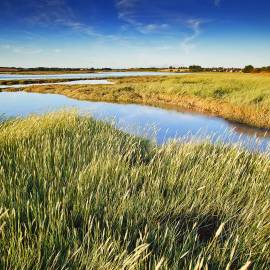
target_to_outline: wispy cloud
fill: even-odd
[[[179,34],[179,40],[183,32],[187,34],[184,37],[181,42],[181,46],[184,50],[186,54],[190,53],[196,45],[196,39],[200,36],[203,23],[207,21],[200,18],[191,18],[187,15],[176,13],[172,13],[170,12],[168,16],[164,16],[164,12],[160,12],[161,15],[154,14],[152,9],[147,12],[147,15],[144,10],[144,16],[141,20],[140,13],[141,9],[147,7],[146,0],[117,0],[116,5],[118,9],[118,17],[132,27],[141,33],[145,34],[152,33],[158,33],[163,34],[167,37],[170,32],[170,29],[174,29],[172,33],[176,39]],[[145,18],[154,18],[158,21],[163,21],[163,23],[145,23]],[[157,3],[155,7],[157,12],[161,10]],[[216,4],[219,4],[220,0],[214,0]],[[178,31],[174,30],[179,29]]]
[[[137,11],[138,7],[144,2],[141,0],[117,0],[116,2],[116,6],[118,10],[118,17],[119,19],[133,27],[134,29],[143,34],[153,33],[155,32],[159,32],[169,28],[169,24],[167,23],[160,23],[152,22],[150,23],[142,22],[139,17],[137,13]]]
[[[196,38],[200,35],[201,31],[201,25],[202,25],[204,21],[201,19],[190,19],[186,21],[186,23],[187,27],[191,30],[191,34],[185,37],[181,44],[184,50],[187,54],[195,47],[195,43],[194,42]]]
[[[0,47],[3,49],[8,50],[12,48],[13,47],[9,44],[2,44]]]
[[[139,3],[139,0],[117,0],[116,3],[118,7],[125,8],[133,8],[135,4]]]
[[[2,51],[6,51],[17,54],[35,55],[37,54],[46,53],[50,54],[51,53],[58,54],[63,52],[63,49],[58,48],[52,49],[48,49],[44,50],[43,48],[39,48],[31,46],[20,46],[15,44],[7,43],[0,43],[0,48]]]
[[[20,46],[9,44],[1,44],[0,47],[1,49],[12,52],[12,53],[21,54],[39,54],[43,52],[44,51],[40,48],[34,48],[30,47]]]
[[[99,33],[93,28],[95,27],[90,26],[75,20],[72,20],[68,18],[60,18],[54,21],[55,24],[61,26],[65,27],[74,31],[85,34],[90,36],[99,37],[103,37],[105,36],[100,33]]]
[[[84,23],[79,19],[77,18],[72,9],[65,0],[40,0],[42,1],[37,1],[32,4],[32,7],[35,11],[35,15],[27,18],[27,21],[32,24],[37,24],[44,27],[56,26],[60,26],[69,29],[78,33],[81,33],[89,36],[93,36],[97,38],[103,38],[111,36],[106,36],[100,33],[94,29],[94,27]]]
[[[30,3],[29,7],[33,10],[35,15],[30,16],[26,18],[27,21],[31,23],[35,23],[40,25],[45,26],[51,25],[55,23],[59,20],[64,20],[68,19],[71,20],[75,20],[75,16],[72,10],[65,1],[66,0],[42,0],[38,1],[35,1]]]
[[[165,24],[156,24],[152,23],[154,24],[143,24],[139,26],[138,25],[138,29],[141,33],[145,34],[155,32],[159,32],[165,30],[169,28],[169,25],[164,23]]]
[[[214,0],[214,4],[215,6],[219,6],[221,2],[221,0]]]
[[[61,49],[55,48],[57,49],[53,49],[53,53],[56,53],[57,54],[62,52],[62,49]]]

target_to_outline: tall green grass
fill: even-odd
[[[106,124],[72,114],[61,113],[8,121],[0,125],[0,269],[198,269],[247,269],[251,266],[255,269],[269,269],[270,257],[270,217],[269,213],[270,167],[269,158],[263,155],[249,153],[239,149],[207,144],[196,145],[191,143],[180,144],[172,143],[161,147],[151,144],[147,141],[123,133]]]

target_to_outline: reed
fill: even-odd
[[[163,146],[158,146],[146,140],[125,134],[112,126],[72,113],[58,113],[41,116],[33,116],[23,119],[10,120],[0,124],[0,269],[240,269],[267,269],[270,263],[269,220],[270,161],[266,155],[246,152],[240,148],[221,145],[201,144],[172,142]]]

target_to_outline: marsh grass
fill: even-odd
[[[198,145],[191,143],[172,143],[159,147],[144,140],[126,134],[106,124],[73,114],[58,113],[42,116],[34,116],[23,119],[12,120],[0,124],[0,269],[236,269],[242,268],[267,269],[270,262],[270,243],[269,239],[270,225],[269,211],[270,165],[269,158],[263,155],[248,153],[236,147],[232,148],[223,145],[215,146],[206,143]]]

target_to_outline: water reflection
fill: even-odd
[[[93,73],[71,74],[54,74],[38,75],[34,75],[28,74],[30,75],[8,74],[0,74],[0,80],[8,80],[37,79],[72,79],[93,78],[101,78],[118,77],[122,77],[143,76],[153,76],[172,75],[176,75],[176,73],[162,72],[105,72],[101,73]],[[189,73],[178,73],[178,75],[184,75]]]
[[[187,137],[196,138],[196,140],[203,140],[207,139],[214,143],[219,141],[231,144],[240,143],[247,149],[254,149],[262,151],[269,151],[270,138],[269,133],[263,133],[259,129],[253,128],[248,128],[241,125],[232,123],[220,118],[202,115],[189,112],[182,112],[141,105],[129,104],[117,104],[102,102],[93,102],[76,100],[59,95],[51,94],[44,94],[17,92],[13,93],[3,92],[0,95],[0,114],[4,114],[7,116],[24,116],[35,113],[36,114],[59,110],[63,108],[75,108],[84,113],[90,114],[96,119],[107,121],[114,121],[117,127],[132,134],[154,138],[160,144],[164,143],[172,139],[182,139]]]

